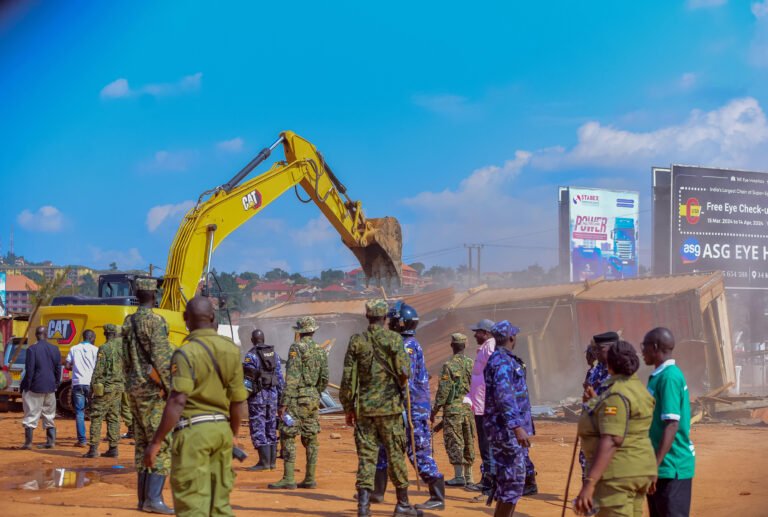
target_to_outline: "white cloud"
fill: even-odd
[[[125,98],[143,95],[147,95],[159,97],[176,95],[196,91],[200,89],[203,74],[199,72],[194,74],[185,76],[175,82],[169,83],[152,83],[136,88],[132,88],[126,78],[119,78],[105,86],[102,90],[100,94],[102,98]]]
[[[162,172],[166,171],[177,172],[182,172],[188,170],[198,156],[198,152],[193,150],[182,150],[176,151],[160,150],[155,152],[152,158],[140,164],[140,169],[145,171],[156,172]]]
[[[46,205],[33,212],[28,209],[23,210],[17,217],[17,223],[23,228],[30,231],[45,232],[57,232],[62,230],[64,221],[63,215],[55,206]]]
[[[194,202],[190,200],[187,200],[177,204],[170,204],[160,205],[153,207],[148,211],[146,219],[146,224],[149,231],[152,232],[156,231],[163,222],[170,218],[179,218],[186,213],[194,206]]]
[[[98,247],[90,246],[89,249],[91,256],[91,261],[96,267],[107,268],[113,262],[117,264],[118,268],[122,270],[142,268],[148,266],[137,248],[130,248],[124,251],[118,250],[104,250]]]
[[[221,151],[234,153],[242,150],[244,144],[244,140],[240,137],[236,137],[229,140],[221,141],[216,144],[216,148]]]
[[[316,246],[323,243],[339,239],[338,233],[333,228],[327,219],[323,216],[319,216],[311,219],[301,228],[293,232],[293,239],[296,245],[302,247],[307,247]]]
[[[691,72],[687,72],[682,75],[678,82],[680,89],[684,91],[689,91],[697,85],[698,79],[697,74]]]
[[[697,9],[718,7],[726,4],[728,0],[687,0],[686,5],[688,8],[693,10]]]
[[[448,116],[460,116],[469,114],[475,111],[476,107],[465,97],[453,94],[439,94],[435,95],[420,94],[412,96],[412,100],[415,105],[426,110],[439,115]]]
[[[750,48],[750,61],[753,66],[763,68],[768,66],[768,0],[764,0],[761,2],[755,2],[751,4],[751,11],[756,20],[753,36]]]
[[[587,166],[631,168],[671,162],[733,167],[764,167],[764,158],[768,156],[768,126],[764,112],[756,99],[748,97],[732,100],[720,108],[707,112],[694,110],[683,123],[645,132],[634,132],[603,125],[597,121],[589,121],[577,130],[578,143],[569,151],[560,148],[535,152],[532,161],[534,166],[547,169]]]

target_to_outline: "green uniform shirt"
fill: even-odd
[[[666,479],[690,479],[694,477],[695,463],[695,451],[694,446],[690,439],[690,404],[688,388],[685,378],[681,370],[675,364],[675,360],[668,360],[658,367],[651,375],[648,382],[648,390],[656,401],[650,432],[650,436],[654,449],[658,450],[661,442],[666,421],[679,421],[679,426],[671,447],[658,469],[658,477]]]
[[[364,333],[353,335],[350,339],[344,361],[344,366],[340,394],[340,400],[346,413],[357,412],[359,417],[385,416],[399,414],[404,410],[401,381],[411,376],[410,358],[406,352],[400,335],[379,325],[371,325]],[[378,354],[378,360],[374,357],[374,353]]]
[[[200,329],[191,332],[181,347],[174,352],[171,362],[171,382],[172,390],[187,395],[187,400],[181,416],[185,418],[203,414],[218,414],[229,415],[230,402],[238,402],[246,400],[247,394],[244,384],[239,348],[229,339],[219,335],[212,329]],[[208,348],[218,364],[221,374],[220,378],[210,356],[204,347],[194,340],[202,341]]]
[[[125,382],[124,377],[122,353],[123,353],[123,344],[121,338],[114,338],[100,347],[97,354],[97,358],[91,381],[91,386],[102,384],[104,393],[123,392]]]
[[[471,413],[471,405],[463,403],[463,400],[469,391],[473,366],[473,361],[462,353],[458,353],[453,355],[451,359],[444,365],[442,369],[433,407],[433,413],[437,413],[443,407],[445,416],[456,414]]]
[[[291,345],[285,369],[285,385],[281,395],[280,406],[287,406],[290,400],[296,400],[306,397],[314,401],[319,401],[320,395],[327,387],[329,379],[329,372],[326,352],[309,336],[305,336],[298,342]]]
[[[578,424],[578,430],[588,465],[592,464],[602,434],[624,437],[623,443],[616,451],[601,479],[606,480],[617,478],[643,476],[656,476],[657,470],[654,451],[648,434],[654,409],[654,400],[635,374],[630,377],[617,375],[605,381],[606,391],[599,396],[587,402]]]

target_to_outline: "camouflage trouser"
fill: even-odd
[[[277,404],[268,404],[256,403],[255,398],[248,399],[249,425],[250,435],[254,448],[267,445],[275,444],[277,441],[276,431],[277,427]]]
[[[121,399],[121,405],[120,409],[121,413],[121,417],[127,428],[132,431],[133,419],[130,402],[127,392],[123,392]]]
[[[90,416],[90,446],[97,447],[101,439],[102,422],[106,419],[107,423],[107,436],[110,447],[117,447],[120,436],[120,427],[119,414],[121,399],[121,392],[108,392],[101,396],[94,396],[91,403]]]
[[[306,450],[307,463],[316,464],[318,455],[318,444],[317,435],[320,431],[319,420],[319,403],[317,399],[302,398],[302,403],[290,400],[286,406],[286,410],[294,420],[294,425],[288,427],[281,419],[279,423],[281,448],[283,460],[290,463],[296,461],[296,451],[295,436],[301,436],[301,442]]]
[[[473,415],[469,412],[463,412],[459,413],[449,413],[444,416],[444,439],[446,451],[451,465],[473,465],[475,457],[474,447],[475,439],[475,425]]]
[[[406,439],[402,414],[393,415],[366,417],[360,417],[355,427],[355,439],[358,457],[358,465],[356,487],[373,491],[379,444],[381,443],[389,461],[388,474],[396,488],[408,487],[408,477],[404,454]]]
[[[429,418],[429,412],[418,412],[414,411],[411,418],[414,427],[413,434],[415,441],[415,448],[411,442],[411,431],[406,426],[406,447],[408,459],[414,465],[414,448],[415,452],[416,465],[418,469],[419,475],[425,483],[431,484],[442,477],[442,476],[432,454],[432,441],[431,428]],[[383,445],[379,450],[377,469],[382,469],[387,468],[387,455]]]
[[[146,468],[143,463],[145,450],[151,441],[159,425],[165,405],[165,401],[159,395],[153,396],[142,395],[138,396],[131,394],[130,398],[133,420],[133,428],[135,444],[135,465],[138,472],[150,472],[166,476],[170,474],[171,461],[170,452],[171,434],[169,433],[159,451],[154,468],[150,469]]]
[[[506,503],[516,503],[521,497],[525,486],[526,470],[526,452],[513,435],[508,440],[491,442],[492,453],[496,472],[497,488],[496,499]]]

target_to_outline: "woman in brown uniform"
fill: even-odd
[[[633,346],[625,341],[619,341],[610,347],[607,356],[607,364],[611,377],[606,383],[608,389],[599,396],[586,402],[578,426],[579,437],[582,441],[587,463],[587,473],[583,481],[583,486],[575,502],[575,511],[582,515],[597,515],[601,517],[641,517],[643,503],[646,493],[657,476],[657,468],[653,448],[649,438],[649,432],[655,401],[635,374],[639,367],[639,359]]]

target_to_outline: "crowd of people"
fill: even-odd
[[[65,361],[73,374],[78,446],[90,445],[85,457],[97,457],[103,420],[107,420],[108,456],[116,458],[120,416],[127,400],[135,446],[138,511],[183,515],[233,515],[228,499],[234,482],[232,459],[240,455],[238,437],[241,421],[248,419],[250,437],[259,459],[248,471],[272,471],[282,458],[283,477],[267,487],[277,490],[310,489],[317,487],[319,408],[329,381],[327,353],[313,339],[319,325],[313,317],[300,317],[293,329],[296,336],[284,364],[259,328],[251,333],[252,348],[242,358],[234,342],[217,334],[214,308],[206,297],[189,299],[183,317],[190,332],[181,348],[171,349],[166,322],[153,310],[157,288],[153,279],[138,279],[138,310],[119,325],[104,325],[106,344],[96,349],[94,332],[85,330],[82,343],[72,347]],[[390,479],[397,495],[394,516],[421,516],[424,510],[446,509],[446,486],[482,493],[495,507],[494,516],[512,516],[520,498],[537,493],[536,472],[529,453],[534,430],[524,361],[514,353],[519,328],[506,321],[481,320],[470,328],[478,347],[474,359],[466,355],[468,336],[458,331],[450,335],[451,357],[442,367],[433,400],[423,350],[416,337],[420,317],[413,306],[377,299],[364,304],[369,326],[349,339],[339,393],[347,424],[353,427],[358,460],[355,496],[358,516],[371,516],[371,504],[382,503]],[[583,411],[578,425],[582,486],[572,506],[579,515],[641,516],[646,500],[652,517],[689,516],[695,451],[690,439],[690,406],[685,378],[672,357],[675,341],[669,329],[655,328],[643,338],[641,353],[646,364],[656,367],[645,387],[638,378],[639,351],[613,331],[595,336],[585,352],[589,368],[583,387]],[[26,371],[23,381],[25,448],[31,448],[33,432],[42,417],[47,439],[43,447],[55,447],[55,391],[61,379],[59,349],[45,341],[45,329],[40,327],[26,355]],[[429,489],[429,499],[413,506],[408,499],[408,461]],[[446,480],[433,456],[432,435],[441,430],[454,477]],[[303,481],[295,482],[297,436],[307,453]],[[161,491],[170,475],[175,508],[166,506]],[[91,399],[90,441],[86,437],[83,411]],[[474,481],[475,446],[480,452],[479,482]]]

